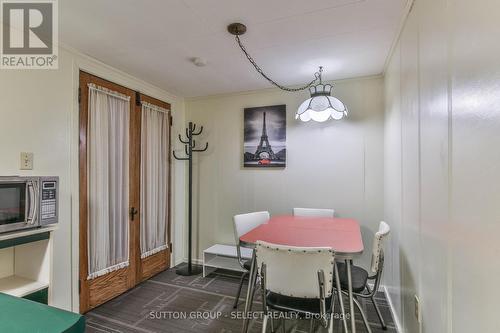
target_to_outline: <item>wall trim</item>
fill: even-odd
[[[381,285],[382,288],[387,300],[391,313],[392,314],[395,326],[398,333],[403,333],[402,327],[401,325],[401,321],[396,312],[390,295],[386,286]]]
[[[106,63],[98,59],[86,54],[75,48],[64,43],[59,43],[59,48],[64,50],[77,58],[79,63],[85,63],[89,66],[81,70],[90,71],[97,68],[99,72],[94,75],[102,75],[103,70],[106,70],[113,74],[111,79],[117,78],[122,82],[116,82],[132,90],[142,89],[146,89],[148,93],[154,95],[150,97],[161,99],[169,99],[165,102],[172,104],[180,99],[183,99],[183,96],[171,91],[168,91],[163,88],[149,82],[144,79],[140,78]]]
[[[395,36],[394,40],[393,40],[385,61],[382,73],[382,76],[385,76],[387,70],[391,60],[394,52],[399,41],[405,25],[410,12],[411,12],[415,0],[407,0],[407,2],[403,11],[403,15],[400,21],[397,34]]]
[[[187,257],[183,259],[181,258],[179,258],[173,262],[176,264],[173,266],[176,266],[183,263],[187,263],[188,262],[188,258]],[[203,265],[203,261],[202,259],[198,259],[192,258],[192,264],[199,265]]]

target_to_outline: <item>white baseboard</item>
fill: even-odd
[[[396,329],[398,333],[403,333],[403,332],[400,319],[397,314],[394,307],[391,297],[386,286],[381,286],[383,290],[387,300],[394,322]]]
[[[179,259],[175,261],[175,266],[176,266],[183,263],[187,263],[188,261],[188,259],[186,258],[182,259]],[[203,265],[203,260],[201,259],[192,259],[192,263],[198,265]]]

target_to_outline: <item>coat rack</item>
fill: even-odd
[[[187,160],[189,168],[188,169],[188,188],[189,186],[188,193],[188,264],[176,270],[177,275],[189,276],[200,274],[202,270],[201,266],[192,266],[192,158],[194,152],[205,152],[208,148],[208,141],[203,149],[196,149],[196,142],[192,137],[200,135],[203,131],[203,125],[196,133],[196,124],[190,121],[187,129],[186,127],[186,135],[187,139],[183,140],[180,133],[178,137],[181,143],[185,144],[185,153],[187,157],[177,157],[174,150],[173,155],[176,160]]]

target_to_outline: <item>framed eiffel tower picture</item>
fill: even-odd
[[[244,167],[260,167],[264,168],[275,167],[286,167],[286,105],[276,105],[272,106],[244,108]]]

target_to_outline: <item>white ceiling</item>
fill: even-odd
[[[324,79],[329,80],[356,77],[381,73],[393,41],[397,35],[406,0],[196,0],[65,0],[59,2],[60,24],[60,38],[62,42],[106,63],[178,95],[189,97],[267,88],[271,85],[256,73],[237,46],[233,37],[227,33],[226,26],[233,22],[243,22],[249,29],[242,39],[248,50],[267,74],[278,82],[288,85],[302,84],[311,80],[318,66],[325,66]],[[204,57],[209,63],[204,67],[197,67],[189,60],[194,57]]]

